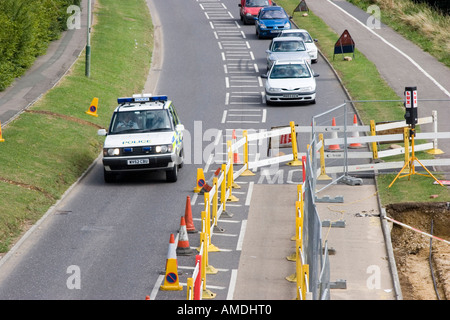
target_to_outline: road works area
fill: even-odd
[[[391,233],[393,249],[403,296],[403,300],[448,300],[450,296],[450,246],[445,242],[424,235],[420,233],[397,224],[393,224]],[[448,217],[449,203],[443,203],[405,203],[393,204],[386,207],[387,214],[394,219],[419,230],[439,238],[450,239],[450,221]],[[435,277],[433,282],[432,271]],[[431,233],[431,226],[434,227]]]

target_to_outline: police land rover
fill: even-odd
[[[149,94],[143,94],[118,99],[118,106],[113,113],[108,132],[104,129],[98,130],[98,135],[106,136],[103,149],[104,182],[113,182],[117,174],[123,172],[132,172],[162,170],[166,171],[166,180],[170,182],[177,182],[178,169],[183,166],[183,133],[184,127],[180,122],[174,106],[167,96],[153,96]]]

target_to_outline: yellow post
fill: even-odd
[[[372,146],[373,158],[374,160],[378,159],[378,156],[377,145],[375,141],[373,143],[372,141]],[[375,122],[374,120],[370,120],[370,126],[371,136],[376,136],[376,131]]]
[[[409,128],[404,128],[404,139],[405,157],[405,164],[408,164],[409,167],[409,134]]]
[[[330,180],[333,179],[326,174],[325,166],[324,151],[324,147],[323,143],[324,143],[323,135],[321,132],[319,135],[319,141],[323,142],[322,143],[322,147],[320,149],[320,162],[321,172],[317,179],[318,180]]]
[[[207,257],[207,241],[206,234],[207,233],[203,232],[200,234],[201,248],[203,243],[203,252],[201,252],[202,258],[201,275],[203,284],[202,293],[202,299],[212,299],[216,297],[216,294],[212,292],[208,289],[206,287],[206,274],[209,273],[207,269],[212,267],[208,266]]]
[[[243,176],[254,176],[255,174],[250,170],[249,169],[249,164],[248,145],[248,134],[247,130],[244,130],[243,132],[243,136],[245,140],[244,149],[244,166],[246,166],[246,168],[242,174],[240,175]]]
[[[290,123],[291,131],[291,141],[292,146],[293,156],[294,157],[292,161],[288,162],[288,165],[293,166],[301,166],[302,164],[301,160],[298,160],[298,154],[296,137],[295,128],[295,124],[292,120]]]
[[[0,142],[4,142],[5,141],[2,137],[1,122],[0,123]]]
[[[309,272],[309,266],[308,264],[304,264],[302,267],[302,292],[303,300],[306,300],[306,293],[308,292],[307,288],[308,290]]]
[[[207,247],[208,245],[208,251],[215,252],[221,251],[220,250],[220,249],[211,243],[211,210],[209,192],[205,192],[204,194],[205,210],[205,224],[206,222],[205,228],[208,238]]]
[[[187,281],[187,289],[186,300],[193,300],[194,293],[193,288],[194,283],[193,278],[188,278]]]

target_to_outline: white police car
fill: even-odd
[[[130,97],[118,98],[118,106],[115,110],[112,117],[108,132],[104,129],[98,130],[98,135],[106,136],[103,149],[104,182],[113,182],[117,174],[121,172],[129,172],[162,170],[166,171],[166,179],[170,182],[177,181],[178,170],[183,164],[183,133],[184,127],[181,123],[172,102],[165,96],[154,96],[143,94]]]

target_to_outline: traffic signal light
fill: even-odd
[[[405,93],[404,91],[405,99],[404,105],[406,110],[405,113],[404,117],[406,121],[407,124],[414,125],[416,124],[418,119],[417,104],[417,87],[405,87]]]

